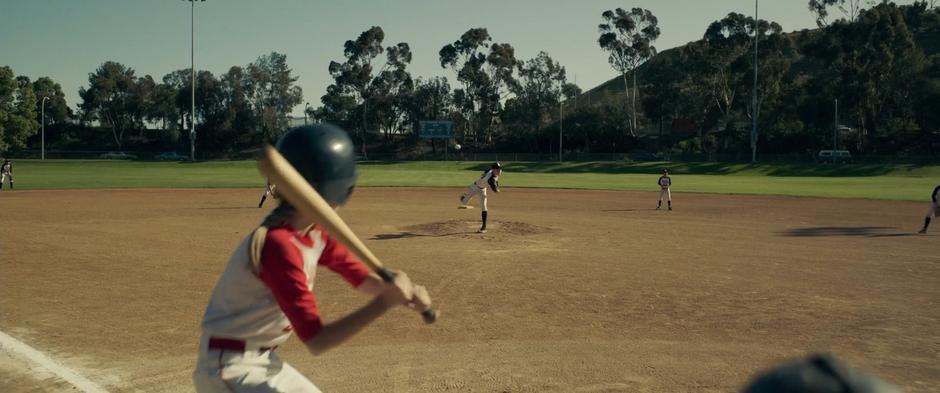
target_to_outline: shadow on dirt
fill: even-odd
[[[227,207],[221,206],[218,206],[214,207],[201,207],[196,209],[201,210],[231,210],[252,209],[259,209],[258,207],[254,206],[239,206]]]
[[[792,237],[821,237],[832,236],[847,237],[851,236],[872,237],[898,237],[913,236],[917,234],[915,233],[889,231],[897,228],[891,227],[808,227],[806,228],[795,228],[784,231],[781,235]]]
[[[463,235],[477,234],[477,231],[466,231],[464,232],[445,233],[437,234],[421,234],[410,232],[403,232],[392,234],[378,234],[369,239],[371,240],[391,240],[412,238],[419,237],[443,237]]]

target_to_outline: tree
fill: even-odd
[[[47,77],[39,77],[33,84],[33,90],[36,95],[37,99],[36,113],[39,113],[37,120],[41,121],[42,101],[44,97],[50,97],[45,105],[46,125],[64,122],[71,116],[71,111],[67,104],[65,96],[60,84]]]
[[[534,58],[527,61],[519,62],[517,66],[519,78],[512,86],[513,94],[520,105],[516,108],[526,113],[522,116],[528,119],[529,132],[534,134],[552,118],[551,114],[556,113],[563,96],[563,88],[566,83],[566,75],[565,68],[543,51]]]
[[[880,138],[886,144],[895,142],[890,139],[891,132],[910,127],[912,102],[918,75],[923,72],[925,61],[923,52],[914,42],[912,32],[908,29],[902,10],[894,3],[883,3],[861,13],[855,23],[840,21],[833,24],[806,49],[807,54],[826,66],[814,78],[815,91],[840,100],[840,111],[843,119],[854,119],[858,133],[857,150],[877,152]]]
[[[260,119],[251,106],[249,89],[251,84],[244,68],[239,66],[233,66],[224,74],[220,78],[221,100],[225,113],[220,125],[226,132],[230,141],[229,145],[232,150],[242,146],[256,146],[262,143],[263,138],[260,132],[252,132],[259,130]]]
[[[39,128],[35,110],[36,98],[33,87],[28,78],[23,76],[15,77],[12,68],[3,65],[0,69],[0,151],[12,148],[23,148],[27,138],[35,134]]]
[[[821,28],[829,25],[828,16],[829,18],[829,8],[835,7],[842,12],[844,16],[850,22],[855,22],[862,11],[864,5],[870,6],[874,4],[874,0],[810,0],[808,5],[810,10],[816,15],[816,19],[817,25]]]
[[[479,146],[481,136],[486,143],[492,142],[493,125],[499,123],[502,101],[510,91],[509,87],[515,83],[514,76],[517,62],[513,47],[506,43],[490,43],[492,39],[486,28],[474,28],[465,32],[456,42],[444,46],[439,52],[441,68],[451,68],[457,75],[457,80],[463,84],[464,88],[460,90],[458,105],[465,117],[475,146]]]
[[[607,10],[602,15],[604,22],[599,25],[600,36],[598,42],[601,48],[609,53],[609,62],[615,70],[621,74],[625,89],[629,97],[630,112],[631,116],[629,127],[631,135],[635,136],[638,125],[636,113],[636,105],[638,85],[636,71],[638,66],[656,54],[656,49],[652,44],[660,35],[658,20],[648,9],[634,8],[629,11],[619,8],[615,10]],[[627,81],[627,73],[632,73],[633,79],[633,89],[631,90]]]
[[[113,137],[119,151],[123,151],[124,132],[134,126],[134,90],[136,80],[134,70],[116,62],[108,61],[103,64],[93,73],[89,73],[89,88],[80,87],[79,94],[83,101],[80,106],[85,120],[98,120],[102,124],[111,128]]]
[[[367,112],[368,108],[366,104],[369,97],[373,68],[372,63],[384,50],[383,43],[385,35],[381,27],[374,26],[359,35],[356,40],[347,40],[344,44],[344,53],[345,61],[341,62],[331,61],[328,69],[335,82],[327,88],[327,94],[320,98],[325,108],[317,115],[321,118],[354,127],[357,131],[363,155],[366,155]],[[407,58],[410,63],[410,50]]]
[[[274,140],[287,130],[288,124],[287,114],[303,101],[302,89],[294,84],[299,78],[291,74],[292,70],[288,67],[286,55],[273,52],[268,55],[262,56],[247,66],[247,73],[249,77],[249,98],[260,118],[263,138],[270,141]]]
[[[719,148],[731,150],[744,141],[742,128],[735,126],[745,119],[752,119],[769,96],[777,93],[795,55],[795,50],[791,41],[782,35],[782,28],[778,23],[760,20],[756,24],[752,17],[730,12],[726,17],[711,24],[706,31],[702,43],[689,46],[695,77],[710,99],[711,105],[717,112],[717,131],[723,131],[712,138]],[[753,95],[753,47],[755,34],[762,41],[760,54],[761,70],[756,101],[757,105],[737,105],[739,97]]]
[[[414,88],[414,81],[406,68],[413,58],[408,43],[400,43],[396,45],[386,48],[387,61],[376,77],[370,83],[368,89],[368,95],[370,111],[373,124],[377,124],[379,128],[383,130],[386,142],[390,140],[391,134],[395,132],[400,132],[402,127],[406,120],[405,115],[407,108],[407,98],[412,92]]]

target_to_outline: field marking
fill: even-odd
[[[27,359],[63,379],[79,390],[86,393],[108,393],[106,390],[78,373],[62,365],[41,352],[14,338],[0,331],[0,349],[9,349],[26,357]]]

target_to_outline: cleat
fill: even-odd
[[[670,206],[669,208],[668,206],[668,210],[671,211],[674,209]]]
[[[487,233],[487,229],[483,228],[482,228],[477,232],[483,234]]]
[[[456,208],[460,209],[471,209],[474,207],[467,205],[461,205]]]
[[[918,230],[918,234],[926,234],[926,229],[923,229],[919,231]]]

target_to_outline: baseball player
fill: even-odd
[[[668,205],[668,210],[672,211],[671,194],[670,188],[672,183],[670,178],[668,174],[668,170],[664,169],[663,174],[658,180],[658,184],[661,188],[659,195],[658,205],[656,210],[660,210],[664,195],[666,196]]]
[[[199,355],[193,378],[196,392],[321,392],[312,382],[278,357],[275,349],[295,332],[311,354],[318,355],[347,341],[392,308],[403,304],[422,312],[430,307],[431,300],[425,288],[413,284],[405,273],[399,271],[393,283],[385,283],[330,235],[303,217],[287,201],[282,201],[236,248],[212,293],[203,318]],[[345,131],[331,125],[320,124],[294,128],[281,137],[276,148],[335,209],[348,200],[356,181],[354,146]],[[314,290],[318,266],[325,267],[340,275],[346,282],[371,299],[367,304],[341,318],[328,321],[320,315]]]
[[[269,195],[276,199],[278,198],[276,193],[275,192],[275,188],[277,187],[268,181],[265,189],[261,199],[258,205],[258,208],[261,208],[266,199]]]
[[[3,182],[7,179],[9,179],[10,190],[14,188],[13,172],[13,168],[12,163],[9,159],[5,159],[0,167],[0,191],[3,187]]]
[[[487,194],[486,187],[489,187],[494,192],[499,193],[498,178],[501,173],[502,168],[500,162],[495,162],[488,171],[484,172],[482,176],[470,185],[467,192],[460,197],[460,202],[459,209],[466,209],[473,208],[467,204],[475,195],[479,195],[480,203],[482,211],[481,213],[482,223],[479,233],[487,233]]]
[[[931,195],[932,201],[930,205],[925,218],[923,227],[918,233],[922,234],[926,233],[932,217],[940,216],[940,185],[938,185],[933,191]]]

